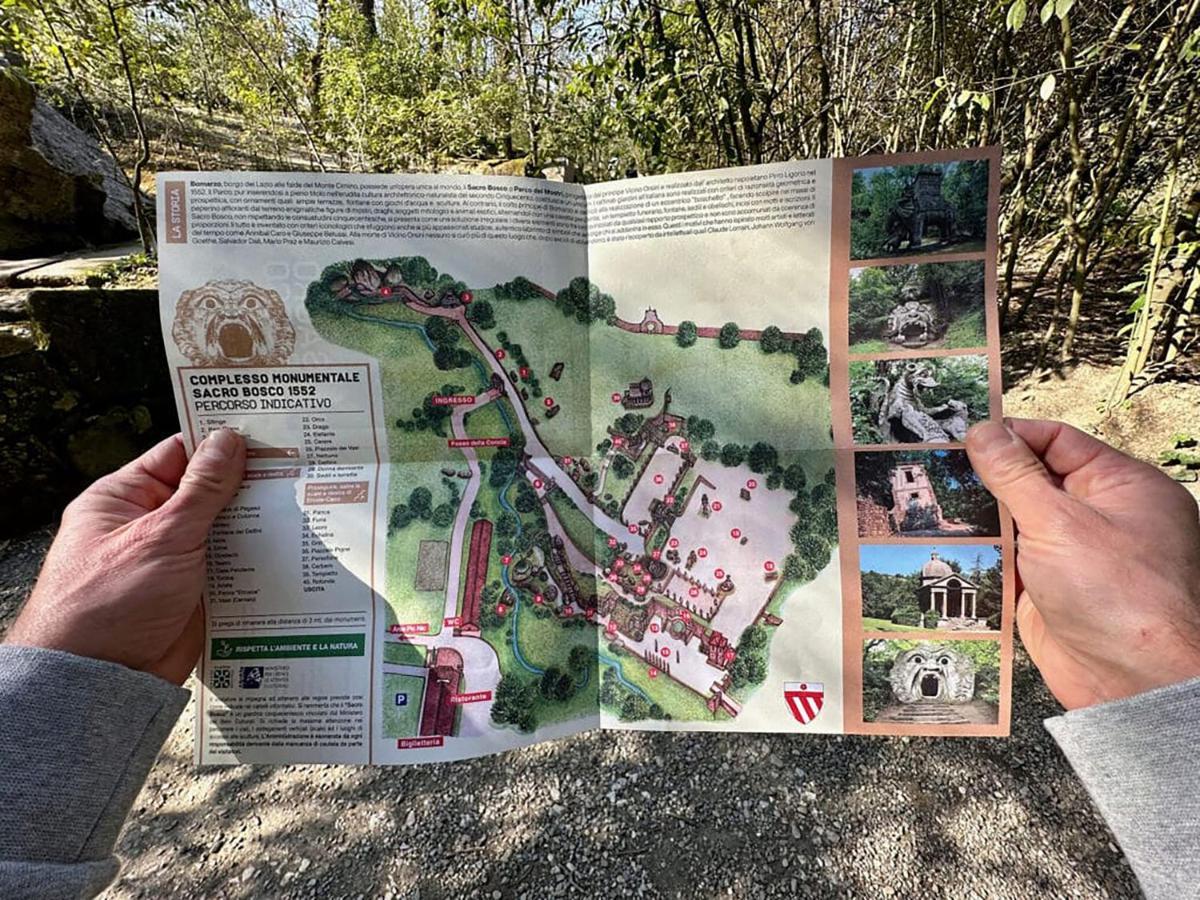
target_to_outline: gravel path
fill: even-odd
[[[623,733],[594,733],[475,761],[405,768],[291,766],[194,769],[191,760],[191,710],[184,713],[139,799],[117,849],[127,864],[106,898],[400,898],[721,897],[1123,898],[1139,896],[1131,871],[1040,722],[1057,708],[1018,649],[1013,736],[1008,740],[901,739]],[[51,533],[42,531],[0,544],[0,632],[30,585]]]

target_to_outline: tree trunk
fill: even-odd
[[[141,189],[141,176],[144,166],[150,161],[150,150],[149,141],[139,103],[138,92],[123,35],[112,0],[105,0],[105,3],[128,93],[128,99],[136,130],[139,152],[134,164],[132,179],[135,216],[144,253],[151,256],[155,251],[155,236],[144,207]]]
[[[327,42],[327,32],[328,0],[316,0],[314,28],[315,32],[315,42],[314,51],[310,60],[310,108],[314,122],[320,124],[322,114],[321,93],[323,82],[323,65]]]

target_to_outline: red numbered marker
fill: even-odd
[[[554,401],[552,397],[548,396],[543,399],[544,407],[550,408],[554,406]]]
[[[465,291],[460,294],[460,298],[463,303],[468,304],[473,301],[473,294],[469,291]]]
[[[650,631],[657,634],[660,630],[660,627],[658,623],[650,623]]]
[[[719,512],[723,507],[722,501],[714,501],[711,505],[712,511]]]
[[[735,658],[736,654],[733,650],[727,650],[725,653],[725,658],[726,662],[731,662]]]
[[[511,562],[511,555],[502,555],[501,560],[503,565],[509,565]]]
[[[652,579],[651,575],[647,573],[642,576],[642,580],[643,584],[647,584],[647,585],[651,583]]]
[[[642,568],[640,563],[635,562],[632,567],[632,571],[636,574],[641,572]]]
[[[610,572],[607,577],[609,581],[614,583],[618,580],[617,576],[615,572]]]
[[[661,484],[665,481],[662,474],[654,474],[653,480],[655,484]]]
[[[611,395],[611,399],[613,403],[621,403],[621,394],[615,392]]]
[[[648,676],[652,681],[658,677],[658,670],[653,667],[649,667],[648,672]]]
[[[572,617],[574,613],[572,607],[565,607],[563,610],[563,615],[566,617]]]
[[[497,604],[496,609],[497,613],[502,616],[506,614],[507,608],[505,604],[501,603],[502,604]]]
[[[676,499],[674,495],[668,495],[663,499],[667,505],[674,505]]]
[[[620,436],[614,436],[612,440],[613,440],[613,447],[620,447],[624,445],[624,438]]]
[[[692,617],[690,611],[686,610],[681,610],[680,615],[684,622],[690,622]]]
[[[680,440],[680,447],[681,451],[686,452],[689,450],[690,445],[687,440]]]
[[[652,559],[659,560],[661,556],[661,549],[654,549],[651,554]]]
[[[776,567],[774,561],[768,560],[764,562],[764,568],[766,572],[774,572]]]
[[[533,482],[534,488],[540,490],[543,486],[543,481],[539,478],[535,478]]]
[[[668,431],[673,432],[677,430],[677,424],[674,420],[670,420],[667,424]]]
[[[622,569],[625,565],[625,560],[620,558],[619,558],[614,561],[613,567],[618,570]]]
[[[501,348],[496,350],[494,355],[497,360],[502,360],[506,358],[506,354],[505,350]]]
[[[534,603],[540,605],[544,604],[544,597],[541,593],[534,594]]]
[[[571,466],[573,462],[573,458],[569,456],[565,456],[563,459],[563,464],[567,466]]]
[[[522,379],[529,379],[530,371],[528,367],[523,366],[519,368],[519,374]]]
[[[707,557],[707,549],[703,547],[697,549],[697,553],[698,557],[703,559]]]
[[[672,650],[668,647],[662,647],[660,650],[660,654],[665,658],[670,657]]]
[[[694,598],[699,596],[701,590],[697,587],[694,586],[689,589],[689,595]]]
[[[595,609],[590,608],[585,611],[584,616],[589,621],[593,621],[595,614]]]
[[[610,635],[616,634],[617,630],[617,625],[614,621],[610,621],[606,624],[605,629],[606,633]]]
[[[714,577],[718,579],[722,579],[725,577],[725,573],[723,569],[717,568],[714,572]]]
[[[757,485],[757,480],[752,478],[747,480],[746,485],[748,489],[752,490],[756,489]]]
[[[730,534],[733,539],[739,539],[741,536],[741,532],[739,528],[734,528],[730,530]]]
[[[391,295],[392,291],[391,287],[387,286],[382,286],[379,290],[380,295],[386,297]]]
[[[638,534],[638,526],[635,524],[629,524],[628,529],[629,533],[634,535]]]
[[[679,542],[677,538],[671,537],[668,542],[669,547],[673,548],[678,548]]]
[[[647,589],[642,585],[638,585],[636,588],[636,593],[639,595],[645,595]]]

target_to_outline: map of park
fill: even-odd
[[[502,727],[527,731],[604,711],[624,723],[643,720],[730,721],[766,676],[770,642],[791,594],[828,564],[837,533],[830,435],[827,358],[821,332],[747,331],[732,323],[663,323],[652,307],[635,323],[618,318],[613,299],[582,277],[555,292],[522,277],[486,288],[464,285],[418,256],[333,264],[308,289],[307,307],[314,326],[327,340],[378,358],[383,379],[391,463],[383,665],[385,734],[396,739],[487,735]]]

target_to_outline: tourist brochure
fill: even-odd
[[[245,434],[250,452],[243,488],[212,529],[195,742],[199,763],[410,763],[473,757],[599,727],[656,730],[1000,736],[1009,731],[1013,609],[1012,525],[974,473],[962,445],[969,425],[1001,413],[995,277],[998,152],[975,150],[783,163],[581,185],[538,179],[461,176],[181,172],[158,176],[161,320],[187,447],[222,425]]]

